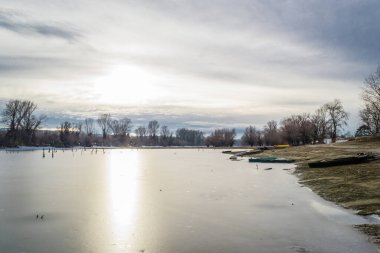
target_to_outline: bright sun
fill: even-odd
[[[162,93],[157,86],[157,78],[151,73],[137,66],[126,65],[123,65],[112,68],[106,75],[99,78],[94,82],[94,92],[98,99],[98,102],[108,104],[145,104],[160,97]]]

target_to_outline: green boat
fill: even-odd
[[[251,157],[253,158],[249,158],[249,162],[262,163],[293,163],[296,161],[293,159],[289,159],[277,157]]]

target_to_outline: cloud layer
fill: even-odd
[[[352,116],[351,125],[353,130],[359,123],[356,116],[360,106],[359,92],[364,78],[374,70],[380,59],[380,32],[377,26],[380,20],[380,4],[376,1],[356,1],[342,2],[320,1],[250,1],[246,0],[232,1],[223,0],[199,1],[86,1],[69,1],[3,1],[1,8],[0,13],[0,74],[0,98],[3,102],[10,98],[25,98],[35,100],[44,112],[54,118],[97,116],[99,112],[110,111],[117,115],[131,115],[139,124],[150,118],[160,119],[173,127],[182,125],[206,129],[210,127],[225,126],[243,127],[249,124],[263,125],[270,119],[278,120],[292,113],[311,112],[324,103],[339,97]]]

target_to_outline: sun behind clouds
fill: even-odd
[[[112,105],[116,104],[127,105],[131,104],[135,105],[142,104],[146,104],[160,98],[165,94],[164,90],[160,89],[158,85],[159,77],[140,67],[133,65],[120,65],[110,68],[107,74],[94,81],[94,92],[98,98],[98,103],[110,104]]]

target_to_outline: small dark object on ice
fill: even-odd
[[[266,168],[265,170],[272,170],[271,166],[270,168]]]
[[[41,219],[44,219],[44,215],[41,215]]]
[[[36,219],[40,218],[39,217],[38,213],[36,216]]]

